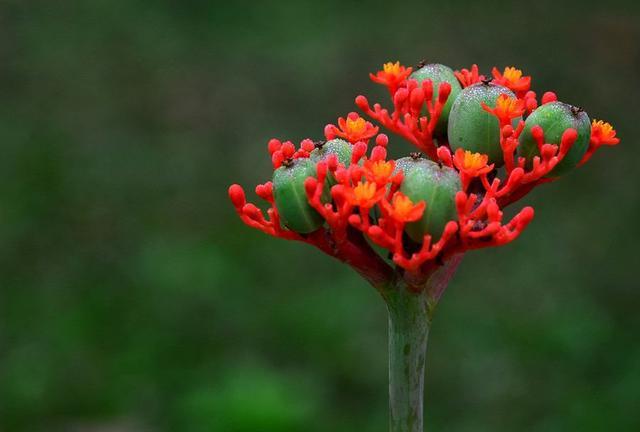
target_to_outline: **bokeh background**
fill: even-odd
[[[506,247],[469,254],[439,307],[430,340],[426,392],[426,422],[433,431],[640,431],[640,327],[638,147],[639,137],[640,8],[636,2],[417,2],[411,3],[343,1],[254,2],[97,0],[80,2],[6,0],[0,8],[0,432],[82,431],[99,432],[170,431],[192,432],[383,431],[387,429],[386,314],[378,295],[349,269],[303,245],[271,239],[240,224],[225,193],[233,181],[250,188],[271,176],[266,141],[273,136],[295,140],[320,137],[325,124],[354,109],[353,96],[363,92],[380,101],[386,95],[366,77],[388,59],[411,65],[423,58],[461,68],[477,62],[486,73],[492,65],[516,65],[533,76],[537,91],[554,89],[563,100],[585,107],[591,116],[612,121],[624,142],[619,148],[602,150],[589,165],[531,194],[524,202],[536,206],[536,220],[518,241]],[[397,139],[391,141],[399,155],[412,151],[409,145]]]

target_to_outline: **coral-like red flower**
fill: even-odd
[[[449,143],[440,135],[434,136],[438,122],[452,90],[450,82],[440,82],[436,89],[431,79],[420,82],[407,78],[412,70],[397,63],[386,63],[371,79],[386,86],[390,90],[392,108],[388,109],[376,103],[370,106],[366,96],[358,96],[355,102],[365,115],[414,145],[432,161],[427,163],[414,154],[406,167],[412,171],[405,180],[395,160],[387,160],[388,136],[377,133],[379,128],[355,113],[339,118],[337,127],[331,124],[325,127],[326,139],[344,138],[353,145],[337,145],[335,153],[323,152],[316,157],[314,143],[307,138],[297,147],[290,141],[270,140],[268,149],[275,170],[284,165],[292,169],[274,172],[273,180],[256,186],[255,194],[269,204],[266,211],[247,201],[245,191],[237,184],[231,185],[227,193],[237,213],[246,225],[276,237],[304,242],[350,266],[378,290],[389,304],[393,319],[402,318],[402,333],[424,332],[424,325],[431,319],[434,308],[465,253],[471,250],[506,244],[516,239],[534,218],[534,208],[526,206],[506,217],[505,207],[521,198],[538,185],[555,180],[553,170],[567,155],[579,137],[576,128],[566,128],[554,143],[545,142],[545,132],[539,124],[528,130],[538,150],[534,156],[525,158],[517,149],[525,126],[524,120],[513,125],[512,120],[539,107],[536,93],[529,89],[532,78],[513,67],[492,71],[496,82],[514,91],[517,97],[499,95],[494,108],[482,103],[482,108],[499,120],[499,142],[504,169],[495,170],[487,155],[459,148],[452,157]],[[601,145],[618,145],[617,133],[609,123],[593,120],[589,147],[580,164],[584,163]],[[404,346],[403,366],[412,365],[411,374],[421,379],[423,359],[414,367],[418,357],[424,357],[424,345],[407,359],[406,335],[402,334],[390,344],[392,355]],[[485,80],[474,64],[470,70],[455,71],[455,75],[464,87]],[[427,214],[433,227],[408,225]],[[541,99],[542,104],[557,100],[555,93],[545,92]],[[416,202],[421,194],[412,195],[415,190],[426,193],[429,199]],[[421,175],[413,175],[413,167],[425,167]],[[404,424],[404,406],[397,417]],[[416,428],[421,428],[421,419],[413,418]],[[297,218],[306,223],[300,225],[291,223]],[[393,359],[391,370],[400,364]],[[485,134],[485,129],[477,129],[476,134]],[[387,250],[381,255],[375,246]]]
[[[480,82],[485,79],[485,76],[480,74],[478,66],[475,64],[473,64],[470,70],[464,68],[459,71],[453,71],[456,77],[464,89],[465,88],[476,83]]]
[[[370,104],[365,96],[357,96],[356,103],[365,115],[407,140],[432,160],[457,171],[462,187],[455,197],[456,213],[440,233],[426,233],[419,245],[406,243],[405,225],[419,219],[430,206],[429,202],[415,202],[399,191],[404,177],[395,160],[387,160],[388,136],[378,133],[379,128],[354,112],[338,120],[338,127],[330,124],[325,127],[326,139],[343,138],[352,143],[351,160],[346,164],[339,163],[335,154],[316,163],[315,175],[304,178],[304,191],[309,205],[323,220],[314,232],[299,234],[281,224],[272,182],[256,186],[256,194],[271,206],[265,211],[246,201],[244,190],[237,184],[229,188],[229,197],[243,222],[272,236],[304,242],[351,266],[376,287],[385,286],[400,276],[409,287],[420,289],[431,275],[445,263],[458,261],[467,250],[503,245],[517,238],[534,216],[532,207],[524,207],[509,220],[505,219],[504,207],[523,197],[536,186],[557,179],[549,175],[568,153],[578,136],[574,128],[565,129],[559,143],[546,143],[543,127],[532,127],[531,134],[536,141],[539,153],[530,160],[518,156],[519,135],[524,131],[524,122],[513,125],[512,120],[538,107],[537,95],[529,89],[531,78],[511,66],[501,73],[494,67],[493,74],[497,82],[515,91],[518,98],[500,95],[494,107],[482,106],[500,121],[500,143],[505,168],[495,172],[486,155],[458,149],[453,156],[446,141],[434,139],[435,128],[451,90],[449,83],[439,84],[437,100],[433,100],[435,89],[431,81],[406,80],[412,69],[388,62],[372,79],[386,85],[391,91],[390,110],[377,103]],[[303,140],[297,148],[292,142],[275,140],[269,141],[268,148],[275,169],[293,159],[309,157],[315,146],[311,140]],[[580,164],[586,162],[599,147],[617,145],[619,140],[613,127],[604,121],[593,120],[589,147]],[[484,79],[474,64],[470,70],[456,71],[456,76],[465,88]],[[388,250],[392,264],[372,248],[371,243]],[[545,92],[540,100],[542,105],[558,99],[553,92]],[[431,235],[440,236],[434,243]],[[393,265],[402,268],[400,273]]]
[[[523,72],[521,70],[514,67],[506,67],[502,73],[495,67],[492,70],[492,74],[496,83],[504,86],[514,91],[519,98],[523,97],[530,88],[531,82],[531,76],[523,76]]]
[[[522,99],[512,98],[505,94],[501,94],[496,101],[496,105],[493,109],[483,102],[481,104],[484,110],[495,115],[499,119],[501,126],[510,124],[511,120],[521,116],[525,111],[525,103]]]
[[[339,117],[338,122],[338,127],[330,124],[325,127],[325,135],[328,140],[338,137],[345,139],[353,144],[359,141],[369,142],[367,141],[377,134],[379,129],[371,123],[358,115],[357,113],[351,111],[346,118]]]
[[[383,205],[388,215],[396,221],[402,223],[404,223],[416,221],[421,218],[427,205],[423,200],[416,204],[412,202],[410,198],[398,191],[394,195],[390,204],[389,202],[383,201]]]
[[[402,66],[398,60],[394,63],[390,62],[383,64],[383,69],[374,74],[370,73],[371,80],[375,82],[386,86],[393,92],[397,89],[400,84],[405,81],[412,71],[411,67]]]
[[[346,196],[347,200],[351,205],[360,207],[361,208],[372,208],[385,194],[386,190],[377,186],[375,182],[364,181],[359,181],[355,187],[346,189]]]

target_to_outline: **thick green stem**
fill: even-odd
[[[413,293],[404,286],[398,286],[388,297],[389,325],[389,388],[390,432],[423,432],[423,404],[425,359],[428,335],[430,324],[430,304],[425,290],[420,293]]]
[[[427,342],[433,314],[436,305],[463,257],[459,255],[453,257],[437,270],[419,287],[406,283],[406,278],[399,278],[383,291],[389,314],[389,388],[390,432],[423,432],[423,409],[424,377]]]

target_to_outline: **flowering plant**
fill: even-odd
[[[389,90],[392,108],[384,108],[378,103],[371,105],[364,95],[354,99],[361,112],[379,126],[353,112],[324,128],[324,141],[302,140],[297,147],[291,141],[269,140],[268,149],[274,168],[273,180],[257,186],[254,192],[270,205],[266,212],[246,200],[244,189],[236,183],[229,188],[229,196],[243,222],[270,235],[310,244],[351,267],[380,292],[388,307],[390,318],[390,430],[422,432],[423,387],[426,341],[434,309],[466,251],[509,243],[519,236],[534,217],[533,207],[522,207],[507,221],[503,210],[543,183],[555,181],[567,172],[586,163],[600,146],[618,144],[616,133],[609,123],[590,119],[583,109],[560,102],[554,92],[543,93],[540,99],[531,88],[531,78],[515,68],[492,69],[492,77],[483,76],[476,65],[455,72],[443,65],[419,63],[414,69],[388,62],[371,79]],[[380,132],[380,126],[412,143],[419,151],[397,160],[387,158],[388,136]]]

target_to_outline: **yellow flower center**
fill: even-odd
[[[393,75],[397,75],[400,73],[401,69],[400,62],[398,61],[394,63],[390,62],[384,64],[383,67],[383,71],[387,74]]]
[[[513,67],[506,67],[503,74],[503,77],[512,83],[517,82],[522,76],[522,71]]]
[[[612,135],[614,130],[613,129],[612,125],[607,122],[605,122],[601,120],[593,120],[592,123],[592,128],[595,130],[599,130],[602,135],[608,137]]]
[[[518,108],[518,99],[509,97],[505,94],[501,94],[496,101],[496,107],[501,113],[508,114],[517,110]]]
[[[366,123],[365,118],[359,117],[355,119],[347,118],[346,123],[346,133],[351,134],[362,134],[366,129]]]
[[[360,202],[365,202],[369,200],[373,199],[377,188],[375,183],[365,181],[365,182],[360,181],[357,185],[353,190],[354,195],[356,199]]]
[[[392,203],[395,214],[401,218],[406,218],[413,209],[415,204],[410,200],[410,198],[405,195],[401,193],[397,193],[394,197]]]
[[[468,170],[483,168],[486,164],[489,156],[479,153],[473,153],[470,151],[465,151],[464,155],[463,164],[464,169],[470,169]]]
[[[376,161],[371,165],[370,170],[373,175],[377,178],[386,178],[392,175],[393,169],[393,164],[389,161]]]

